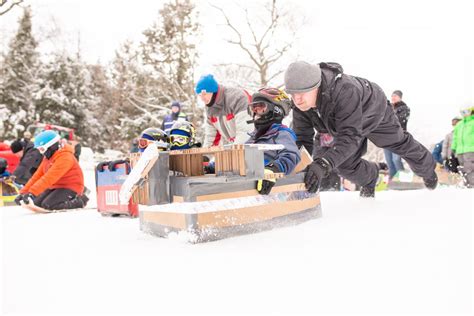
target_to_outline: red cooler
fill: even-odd
[[[119,194],[121,186],[130,172],[130,165],[128,161],[120,161],[99,163],[96,169],[97,205],[98,211],[103,215],[121,215],[133,217],[138,217],[138,204],[132,202],[131,198],[127,204],[121,204],[119,198]]]

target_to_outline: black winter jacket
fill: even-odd
[[[34,148],[34,144],[28,140],[24,149],[22,158],[20,160],[19,164],[15,170],[13,174],[16,177],[15,182],[23,185],[27,183],[28,181],[36,171],[41,162],[43,158],[41,154],[38,150]]]
[[[399,121],[401,126],[404,131],[407,131],[407,125],[410,114],[410,108],[402,101],[396,102],[393,106],[394,111]]]
[[[324,158],[335,168],[356,152],[360,144],[367,135],[374,131],[383,119],[387,106],[386,96],[378,85],[363,78],[343,74],[343,69],[338,63],[321,63],[322,79],[316,103],[316,107],[304,112],[295,107],[293,113],[293,128],[297,137],[297,146],[304,145],[308,151],[313,153],[313,158]],[[334,139],[332,146],[326,150],[320,150],[319,137],[323,133],[330,134]],[[319,132],[314,142],[315,147],[313,151],[314,128]]]

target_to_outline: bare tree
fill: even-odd
[[[16,6],[22,3],[25,0],[15,0],[11,1],[5,0],[0,0],[0,16],[4,15]]]
[[[277,4],[277,0],[271,0],[269,5],[265,4],[254,12],[264,12],[264,16],[255,16],[255,13],[250,13],[248,8],[242,8],[245,18],[245,23],[233,22],[224,9],[215,5],[210,5],[221,13],[225,21],[224,25],[231,31],[232,37],[225,40],[229,43],[237,46],[246,54],[250,61],[250,65],[238,65],[241,67],[248,68],[258,75],[258,86],[265,86],[284,72],[284,68],[280,68],[274,67],[289,51],[294,44],[297,31],[304,23],[304,18],[299,18],[298,21],[302,21],[300,25],[295,25],[289,10],[287,10]],[[224,63],[219,66],[229,66]]]

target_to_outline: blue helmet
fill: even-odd
[[[47,130],[42,132],[35,137],[34,143],[34,147],[38,149],[41,153],[43,153],[50,147],[56,143],[60,142],[60,137],[58,133],[52,130]]]

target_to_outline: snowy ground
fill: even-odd
[[[94,210],[42,215],[32,214],[19,207],[2,207],[3,267],[3,313],[54,314],[138,314],[142,313],[165,314],[180,313],[205,315],[278,313],[293,315],[301,313],[387,314],[472,314],[473,191],[465,189],[440,189],[435,191],[396,191],[380,192],[375,200],[362,200],[353,192],[322,193],[323,218],[292,227],[204,244],[192,245],[176,240],[165,240],[144,234],[138,228],[138,219],[102,217]],[[94,182],[89,168],[87,180],[90,186]]]

